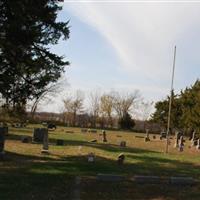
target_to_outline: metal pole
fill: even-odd
[[[169,104],[168,119],[167,127],[166,140],[166,153],[168,153],[169,137],[170,124],[171,116],[171,107],[172,103],[173,89],[174,77],[175,67],[176,51],[176,47],[175,45],[174,52],[173,66],[172,75],[171,88],[171,92]]]

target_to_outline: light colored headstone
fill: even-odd
[[[78,146],[78,151],[80,156],[82,152],[82,146]]]
[[[123,164],[125,159],[125,155],[122,153],[120,153],[117,160],[118,164],[121,165]]]
[[[146,129],[146,133],[145,142],[151,141],[150,140],[149,133],[149,129]]]
[[[200,138],[199,140],[198,138],[197,143],[196,149],[199,150],[200,148]]]
[[[179,134],[178,136],[179,132],[176,132],[175,142],[174,147],[174,148],[178,148],[179,146]]]
[[[95,160],[95,154],[91,152],[90,154],[89,152],[87,159],[88,157],[88,162],[94,162]]]
[[[195,146],[195,141],[196,143],[195,137],[196,133],[197,132],[193,131],[191,142],[191,146]]]

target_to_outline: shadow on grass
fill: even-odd
[[[73,140],[63,139],[64,140],[64,144],[68,146],[84,146],[91,147],[99,149],[104,150],[115,153],[119,153],[123,152],[130,153],[159,153],[156,151],[148,150],[136,148],[127,147],[125,148],[121,147],[118,145],[106,143],[94,143],[86,141],[77,140]],[[12,134],[7,136],[7,139],[14,140],[21,140],[22,137],[28,135],[20,135]],[[49,140],[49,144],[52,145],[56,145],[56,140],[58,139],[50,138]]]
[[[107,159],[103,157],[97,157],[96,163],[92,164],[87,163],[87,158],[82,156],[64,157],[59,155],[55,155],[61,159],[57,160],[47,156],[28,156],[11,153],[8,153],[8,160],[12,160],[18,162],[21,160],[32,162],[33,160],[46,161],[44,163],[40,162],[34,162],[30,165],[33,168],[38,166],[43,171],[51,169],[55,169],[56,172],[70,174],[74,175],[78,174],[83,175],[94,175],[97,173],[118,173],[130,175],[137,174],[162,175],[161,176],[175,175],[180,176],[178,175],[192,176],[196,178],[200,178],[200,167],[188,162],[182,162],[178,160],[174,160],[166,157],[164,159],[158,152],[136,148],[129,148],[131,147],[121,148],[116,145],[110,144],[96,143],[92,143],[85,141],[68,140],[64,139],[65,145],[72,146],[84,146],[91,147],[107,151],[113,153],[119,153],[123,152],[128,154],[126,157],[129,162],[127,162],[121,167],[118,166],[116,161]],[[22,136],[13,134],[9,136],[10,138],[19,140]],[[50,139],[51,145],[55,145],[57,139]],[[157,153],[156,155],[152,155],[152,153]]]
[[[96,175],[97,173],[120,174],[128,176],[137,175],[181,176],[191,176],[200,179],[200,168],[191,163],[161,157],[157,151],[146,150],[135,148],[120,148],[119,146],[111,144],[93,143],[85,141],[65,140],[65,145],[72,146],[87,146],[115,153],[122,152],[127,153],[125,164],[122,166],[117,165],[116,160],[107,159],[103,157],[96,157],[95,163],[88,163],[86,156],[62,156],[56,155],[57,159],[47,155],[41,156],[42,155],[34,156],[24,155],[11,152],[6,152],[6,158],[4,162],[0,162],[0,199],[6,200],[15,199],[19,199],[23,200],[28,199],[36,200],[37,199],[51,200],[73,199],[72,195],[74,180],[74,176],[81,176]],[[199,199],[199,187],[197,192],[190,188],[183,191],[180,189],[177,193],[177,188],[170,188],[166,186],[159,187],[158,185],[154,186],[150,185],[146,186],[139,186],[129,182],[121,183],[109,183],[109,188],[107,183],[87,183],[82,187],[81,199],[94,199],[98,200],[117,199],[161,199],[166,200],[185,199]],[[8,139],[15,140],[21,140],[22,135],[9,134]],[[55,145],[57,139],[50,139],[50,144]],[[130,163],[127,161],[132,161],[135,163]],[[150,153],[158,153],[153,155]]]
[[[78,175],[95,175],[98,173],[108,173],[121,174],[125,175],[130,176],[138,174],[143,175],[148,175],[171,176],[191,176],[200,179],[200,167],[188,162],[182,162],[177,160],[173,160],[166,158],[154,157],[142,155],[128,155],[127,158],[132,158],[135,162],[133,163],[125,162],[125,164],[121,166],[118,165],[116,160],[106,158],[97,156],[94,163],[88,163],[86,155],[72,156],[63,156],[55,155],[60,158],[53,158],[49,156],[29,156],[17,154],[15,153],[7,152],[6,157],[5,164],[6,166],[6,162],[9,166],[15,166],[11,171],[19,170],[23,169],[23,172],[37,174],[62,174],[75,176]],[[11,169],[7,168],[9,171]]]

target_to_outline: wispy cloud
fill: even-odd
[[[93,2],[83,3],[71,3],[65,2],[65,9],[71,11],[83,21],[96,29],[99,33],[103,35],[112,46],[121,62],[123,67],[134,72],[143,73],[150,78],[154,79],[158,76],[162,78],[169,77],[171,70],[173,50],[173,46],[177,43],[180,43],[181,39],[187,39],[188,34],[200,21],[199,13],[200,9],[200,3],[155,3],[157,2],[141,3],[136,2],[130,3],[97,3]]]

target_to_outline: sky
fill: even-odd
[[[174,48],[175,44],[177,48],[174,87],[176,93],[194,83],[200,74],[200,2],[196,1],[125,1],[69,1],[65,0],[63,4],[63,9],[58,16],[58,21],[65,21],[70,20],[70,38],[66,41],[60,41],[58,45],[52,47],[52,51],[60,55],[64,55],[71,64],[65,68],[65,85],[61,93],[56,96],[51,104],[39,107],[42,111],[47,111],[60,112],[63,106],[62,100],[67,92],[79,89],[87,92],[94,90],[108,91],[112,89],[131,92],[138,89],[145,100],[156,102],[165,98],[170,92]]]

